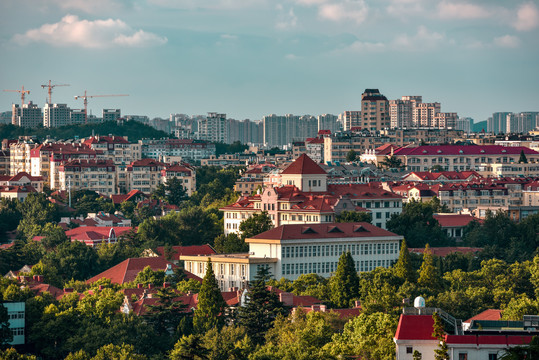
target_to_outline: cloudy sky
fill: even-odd
[[[73,108],[82,108],[82,101],[73,99],[76,94],[129,94],[129,96],[89,99],[89,109],[99,115],[102,108],[122,108],[122,113],[166,117],[171,113],[202,114],[212,111],[225,113],[232,118],[257,120],[268,114],[338,114],[345,110],[359,110],[361,94],[365,88],[377,88],[391,100],[406,95],[422,95],[425,102],[440,101],[443,110],[482,121],[495,111],[539,111],[539,0],[276,0],[1,0],[0,5],[0,81],[3,89],[19,89],[23,85],[32,92],[27,98],[43,106],[47,92],[39,86],[50,79],[54,83],[72,85],[53,89],[53,102],[66,103]],[[12,102],[21,102],[17,93],[0,92],[0,111],[9,110]]]

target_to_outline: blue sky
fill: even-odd
[[[501,0],[452,1],[444,0],[282,0],[1,0],[0,5],[0,81],[3,89],[19,89],[23,85],[32,92],[26,98],[43,106],[47,93],[40,86],[50,79],[55,83],[72,85],[53,89],[53,102],[66,103],[73,108],[82,108],[82,101],[73,99],[76,94],[129,94],[129,97],[94,98],[89,100],[89,110],[99,115],[102,108],[122,108],[122,113],[166,117],[171,113],[204,114],[211,111],[225,113],[231,118],[259,120],[266,114],[338,114],[345,110],[359,110],[361,94],[365,88],[377,88],[391,100],[406,95],[422,95],[425,102],[440,101],[443,110],[482,121],[496,111],[539,111],[539,1]],[[17,93],[0,92],[0,111],[9,110],[12,102],[21,102]]]

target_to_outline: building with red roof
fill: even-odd
[[[16,199],[23,202],[29,194],[37,192],[31,185],[26,185],[20,186],[16,185],[10,186],[5,185],[0,187],[0,197],[10,199]]]
[[[267,212],[275,226],[287,224],[305,224],[328,223],[335,221],[335,216],[344,211],[367,211],[372,213],[372,221],[376,226],[385,227],[388,219],[394,214],[400,214],[402,210],[402,197],[382,187],[380,183],[356,184],[328,184],[328,175],[325,170],[306,155],[302,155],[283,170],[280,175],[280,184],[268,185],[261,194],[239,198],[237,202],[219,209],[224,212],[224,230],[226,234],[239,232],[239,224],[254,213]]]
[[[33,187],[37,192],[43,192],[43,178],[40,176],[33,176],[25,172],[20,172],[15,175],[11,176],[12,175],[0,175],[0,186],[24,186],[29,185]]]
[[[161,162],[153,159],[145,158],[140,160],[134,161],[127,167],[127,174],[126,183],[129,190],[139,190],[146,194],[151,194],[161,182],[161,171],[166,168],[167,164]]]
[[[187,195],[190,196],[196,191],[196,172],[194,167],[186,163],[179,163],[177,164],[169,165],[164,168],[161,172],[161,182],[166,184],[169,179],[176,178],[181,182],[185,190]]]
[[[434,360],[434,350],[439,348],[439,340],[433,337],[434,326],[433,313],[437,312],[441,316],[445,329],[452,332],[445,332],[444,339],[448,347],[449,359],[499,359],[505,352],[507,348],[529,344],[534,336],[538,336],[539,317],[525,315],[523,321],[482,320],[478,321],[472,320],[470,326],[464,330],[460,325],[461,321],[454,318],[440,309],[430,308],[405,308],[403,313],[400,317],[394,340],[396,347],[396,360],[413,360],[413,353],[417,351],[422,354],[422,360]]]
[[[117,170],[113,160],[95,159],[75,159],[66,162],[59,166],[59,188],[62,190],[70,190],[74,191],[82,189],[93,191],[107,196],[116,193],[118,189],[117,182]]]
[[[156,252],[162,257],[167,258],[170,262],[178,263],[180,259],[180,256],[186,255],[187,256],[204,256],[213,255],[217,253],[210,244],[205,244],[203,245],[177,246],[172,246],[171,249],[172,250],[170,254],[166,254],[165,247],[161,246],[157,247]]]
[[[328,223],[330,224],[282,225],[247,239],[249,246],[249,253],[241,254],[220,254],[208,256],[193,256],[181,255],[179,259],[184,261],[186,269],[200,277],[205,276],[207,260],[211,260],[221,290],[237,287],[247,288],[248,282],[253,280],[260,266],[267,266],[271,274],[277,279],[284,278],[290,280],[295,280],[302,274],[314,273],[328,278],[336,269],[338,261],[343,252],[349,251],[353,259],[358,272],[370,271],[377,267],[383,267],[387,268],[397,261],[402,237],[368,223]]]
[[[463,233],[464,228],[472,222],[475,221],[480,223],[483,221],[480,219],[475,217],[469,214],[438,213],[440,214],[434,214],[433,216],[438,222],[442,229],[446,232],[448,236],[457,240],[462,239]]]
[[[164,270],[166,275],[173,275],[173,269],[178,267],[177,266],[161,257],[145,257],[143,258],[130,258],[122,262],[87,280],[87,283],[92,283],[104,278],[110,279],[112,283],[123,284],[134,281],[139,272],[149,265],[153,271]],[[197,281],[202,282],[201,278],[193,275],[193,273],[185,272],[188,279],[193,279]]]
[[[103,244],[113,244],[117,242],[119,237],[131,231],[132,227],[112,227],[90,226],[80,226],[66,231],[66,236],[72,240],[70,241],[77,241],[82,242],[88,246],[97,247]]]

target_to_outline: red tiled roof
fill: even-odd
[[[19,173],[11,177],[8,175],[7,174],[8,179],[5,181],[17,181],[21,180],[22,177],[26,177],[31,181],[41,181],[43,180],[42,176],[32,176],[26,172],[19,172]]]
[[[2,185],[4,186],[0,186],[0,192],[5,193],[31,193],[38,192],[30,185],[20,185],[22,186],[16,185],[8,186],[6,185]]]
[[[131,200],[132,199],[136,196],[142,196],[146,197],[148,196],[139,190],[131,190],[128,194],[112,195],[110,197],[114,204],[120,204],[125,201]]]
[[[87,280],[87,283],[92,283],[100,279],[105,278],[110,279],[112,283],[122,284],[129,282],[134,281],[138,273],[143,270],[146,266],[150,266],[152,270],[165,270],[169,264],[174,268],[178,267],[161,257],[147,257],[145,258],[130,258]]]
[[[106,143],[125,144],[129,144],[129,141],[124,138],[125,137],[119,136],[111,136],[113,137],[105,136],[95,136],[87,139],[83,142],[83,143],[88,146],[92,144],[101,143]]]
[[[401,314],[395,336],[395,340],[436,340],[436,338],[432,336],[433,330],[434,321],[432,316],[422,315],[411,315]]]
[[[281,174],[328,174],[323,169],[305,154],[303,154],[287,167],[283,170]]]
[[[322,239],[329,238],[369,237],[376,237],[399,236],[398,235],[365,222],[358,223],[334,223],[312,224],[292,224],[282,225],[247,239],[247,243],[251,239],[278,240],[313,239],[318,238]]]
[[[212,255],[217,253],[208,243],[204,245],[178,246],[172,246],[173,251],[172,260],[179,260],[180,255],[188,256],[207,255]],[[156,249],[159,255],[164,256],[164,248],[165,247],[161,246]]]
[[[380,186],[371,182],[370,184],[334,184],[328,185],[328,193],[338,196],[341,195],[347,195],[351,197],[349,198],[356,199],[401,199],[401,196],[391,192],[384,189]]]
[[[497,145],[443,145],[439,146],[433,145],[424,146],[400,148],[394,151],[394,155],[419,156],[439,156],[440,154],[447,155],[519,155],[523,150],[525,154],[539,155],[539,153],[527,147],[508,147]]]
[[[433,216],[438,222],[442,228],[451,227],[464,227],[473,221],[481,221],[469,214],[434,214]]]
[[[144,158],[144,159],[133,161],[130,166],[133,167],[142,167],[153,166],[162,167],[166,166],[166,164],[153,159],[148,158]]]
[[[471,323],[472,320],[500,320],[502,316],[502,311],[497,309],[488,309],[480,313],[465,321],[463,322],[467,323]]]
[[[132,229],[129,227],[109,227],[87,226],[82,226],[84,227],[79,227],[66,231],[66,235],[73,240],[83,241],[86,240],[95,240],[108,239],[111,229],[114,229],[114,232],[117,238],[118,237],[123,234],[130,231]]]

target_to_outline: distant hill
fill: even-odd
[[[487,120],[483,120],[485,121],[478,122],[474,124],[473,125],[473,132],[480,132],[484,129],[486,133],[487,129]]]
[[[65,139],[74,139],[76,136],[80,138],[88,137],[92,135],[103,135],[128,136],[129,142],[135,142],[143,138],[169,138],[173,137],[172,135],[156,129],[142,123],[133,120],[127,121],[122,125],[119,125],[114,121],[81,125],[72,125],[55,128],[46,128],[42,127],[36,128],[23,128],[9,124],[0,124],[0,139],[16,139],[20,136],[35,136],[42,142],[48,136],[52,139],[60,140]]]

